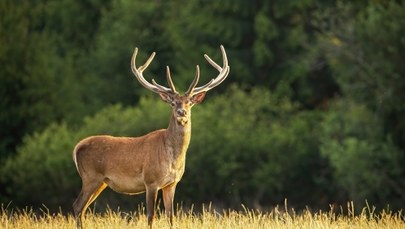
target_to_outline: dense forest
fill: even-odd
[[[267,209],[288,200],[290,206],[298,208],[328,209],[330,205],[342,205],[352,200],[360,207],[368,203],[379,208],[401,209],[405,204],[405,63],[405,2],[389,0],[347,1],[300,0],[294,1],[264,0],[250,1],[236,0],[209,1],[197,0],[148,1],[140,0],[2,0],[0,7],[0,202],[11,207],[33,206],[68,211],[81,188],[80,179],[72,159],[72,150],[79,140],[89,135],[102,134],[121,136],[139,136],[159,128],[167,128],[171,108],[154,94],[142,87],[131,72],[130,61],[134,48],[139,47],[139,63],[143,62],[154,50],[158,54],[144,75],[165,85],[165,65],[171,66],[173,81],[184,92],[193,79],[196,65],[201,65],[201,85],[218,74],[203,58],[204,52],[220,63],[220,44],[226,48],[231,69],[227,80],[207,94],[205,101],[193,109],[193,133],[187,156],[186,172],[176,191],[176,202],[188,206],[211,202],[219,208],[239,208],[242,204],[250,208]],[[97,201],[100,210],[108,205],[134,210],[137,203],[144,200],[144,196],[129,197],[106,191]]]

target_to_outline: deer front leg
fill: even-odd
[[[170,185],[162,189],[163,193],[163,200],[166,214],[169,219],[171,226],[173,226],[173,217],[174,211],[173,206],[174,196],[175,192],[176,184],[172,184],[174,185]]]
[[[155,205],[157,197],[158,189],[154,187],[147,187],[146,194],[146,204],[147,210],[148,224],[150,229],[152,229],[152,224],[154,219],[155,211]]]

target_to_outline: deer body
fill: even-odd
[[[229,72],[225,51],[221,45],[224,63],[224,67],[220,67],[206,55],[206,59],[220,72],[219,76],[203,86],[196,87],[199,77],[199,67],[197,67],[195,78],[185,95],[181,95],[177,92],[171,79],[169,68],[167,66],[167,78],[170,88],[159,85],[153,79],[151,84],[145,80],[142,74],[154,57],[154,52],[144,65],[138,68],[135,66],[136,48],[131,63],[134,75],[143,86],[159,94],[162,100],[170,104],[173,109],[168,128],[154,131],[141,137],[116,137],[104,135],[92,136],[81,140],[73,150],[73,159],[82,181],[82,189],[73,205],[75,215],[78,228],[83,228],[84,213],[88,207],[107,186],[117,192],[131,195],[146,192],[146,203],[148,218],[148,223],[151,229],[155,211],[155,205],[158,191],[162,189],[165,210],[172,226],[173,223],[173,203],[176,186],[184,174],[185,166],[186,152],[190,142],[191,134],[191,107],[203,101],[206,91],[218,85],[225,79]]]
[[[177,127],[172,118],[168,129],[154,131],[144,136],[136,137],[91,136],[79,142],[74,151],[74,160],[81,176],[91,177],[95,179],[101,180],[116,192],[128,194],[138,194],[146,191],[146,186],[155,186],[159,189],[179,182],[184,172],[186,153],[190,140],[191,123],[183,127]]]

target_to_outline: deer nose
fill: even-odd
[[[177,109],[177,115],[182,116],[186,116],[187,112],[185,109],[179,108],[181,109]]]

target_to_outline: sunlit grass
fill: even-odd
[[[192,229],[205,228],[227,228],[232,229],[259,228],[278,228],[377,228],[401,229],[405,228],[405,219],[402,212],[392,212],[382,211],[378,213],[373,208],[367,207],[359,214],[354,214],[353,208],[353,204],[348,204],[347,209],[340,209],[340,213],[336,213],[335,209],[331,209],[327,212],[311,212],[307,209],[297,214],[293,209],[279,208],[277,207],[268,212],[263,212],[252,210],[246,208],[242,211],[227,210],[229,211],[218,212],[209,207],[203,209],[201,213],[196,213],[192,210],[184,211],[180,209],[177,212],[174,228],[188,228]],[[15,211],[2,207],[0,214],[0,228],[15,228],[19,229],[48,228],[62,229],[75,227],[75,222],[72,215],[55,214],[51,214],[46,211],[38,213],[28,209]],[[92,214],[90,211],[86,216],[85,227],[90,229],[137,228],[148,228],[146,215],[144,213],[144,208],[140,208],[135,213],[125,213],[119,210],[115,211],[109,210],[102,214]],[[155,228],[170,228],[168,221],[162,212],[159,211],[153,225]]]

